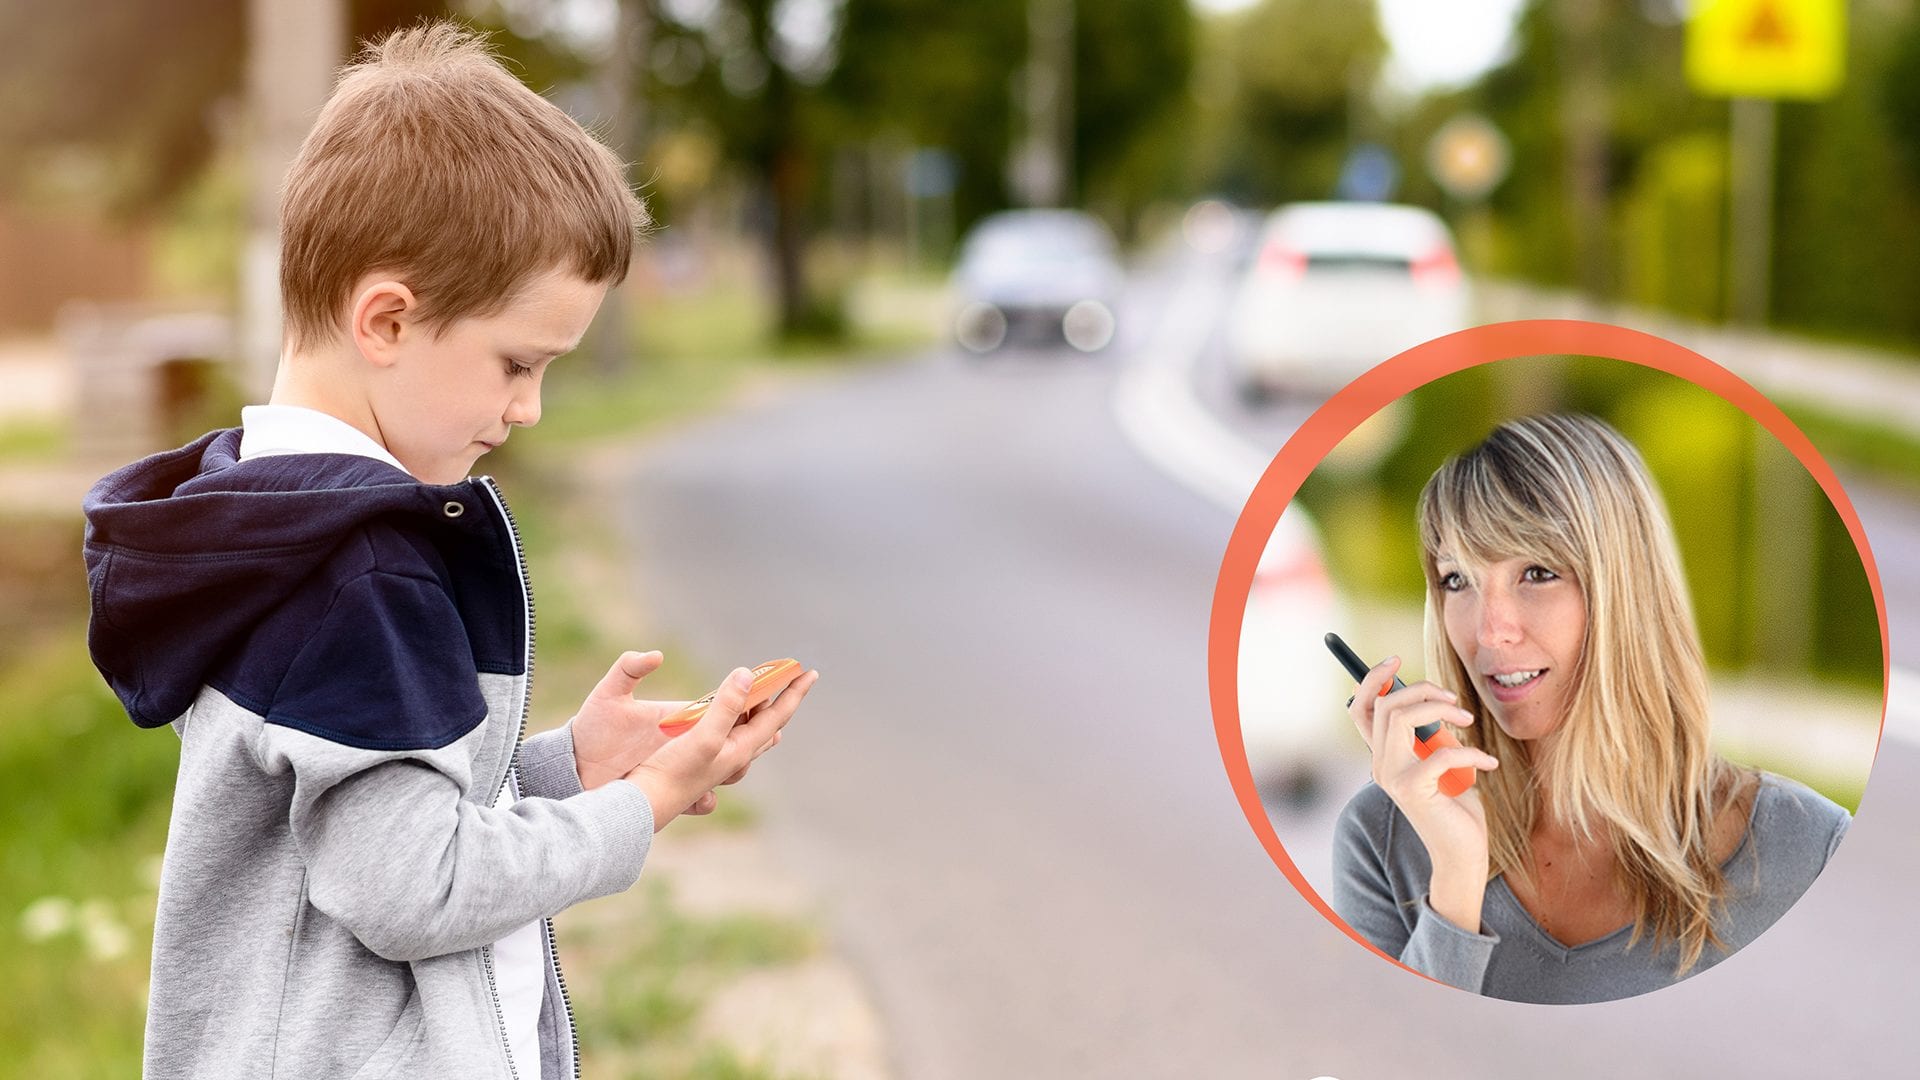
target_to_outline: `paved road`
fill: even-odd
[[[1904,902],[1919,884],[1920,750],[1889,743],[1852,835],[1812,893],[1765,937],[1714,971],[1643,999],[1571,1009],[1517,1005],[1429,985],[1363,952],[1310,909],[1271,865],[1231,798],[1212,736],[1205,685],[1205,624],[1230,515],[1149,467],[1119,433],[1110,410],[1117,360],[1030,355],[977,364],[935,353],[891,367],[850,372],[685,429],[638,460],[628,510],[638,599],[671,635],[665,646],[712,669],[790,653],[822,668],[825,678],[792,735],[750,780],[773,838],[824,899],[837,942],[873,985],[902,1077],[1055,1076],[1528,1077],[1893,1075],[1920,1055],[1904,1001],[1920,951]]]

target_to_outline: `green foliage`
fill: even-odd
[[[1384,56],[1385,47],[1372,6],[1336,0],[1267,0],[1252,9],[1216,20],[1203,40],[1223,61],[1222,79],[1228,123],[1222,144],[1205,150],[1216,155],[1213,188],[1253,204],[1332,196],[1349,143],[1348,121],[1353,112],[1355,88],[1369,85]]]
[[[1847,80],[1830,101],[1781,105],[1779,112],[1779,168],[1772,298],[1772,317],[1781,325],[1853,338],[1884,335],[1910,345],[1920,341],[1920,310],[1906,299],[1920,288],[1920,180],[1902,165],[1900,139],[1881,103],[1899,79],[1915,77],[1915,71],[1894,66],[1890,35],[1910,36],[1916,16],[1909,5],[1901,23],[1889,26],[1885,12],[1866,5],[1853,5],[1847,59]]]
[[[1622,207],[1622,296],[1632,304],[1664,308],[1698,319],[1716,321],[1724,310],[1726,291],[1722,271],[1727,247],[1726,234],[1727,147],[1724,138],[1705,132],[1673,138],[1652,148],[1630,186]]]
[[[698,1046],[693,1026],[703,999],[729,977],[748,970],[792,965],[814,954],[819,948],[818,936],[806,925],[752,915],[690,916],[676,907],[665,884],[641,879],[644,907],[622,921],[620,934],[610,937],[595,929],[581,929],[579,949],[593,953],[595,967],[610,974],[570,988],[585,1057],[635,1056],[652,1067],[645,1075],[761,1075],[753,1072],[731,1072],[743,1066],[718,1048]],[[567,936],[575,936],[576,926],[568,924]],[[707,1063],[695,1068],[690,1059]]]
[[[927,0],[859,0],[846,4],[840,37],[840,63],[822,89],[851,137],[893,144],[945,148],[957,161],[954,213],[961,226],[1009,203],[1004,164],[1016,131],[1015,100],[1011,81],[1026,50],[1025,5],[1006,0],[984,0],[963,4],[932,3]]]
[[[1585,33],[1567,27],[1565,3],[1539,3],[1529,7],[1518,25],[1513,58],[1449,101],[1483,110],[1509,138],[1512,174],[1490,199],[1500,243],[1488,271],[1560,286],[1597,281],[1634,302],[1711,320],[1723,314],[1725,299],[1728,102],[1696,93],[1684,80],[1682,25],[1648,18],[1640,4],[1606,0],[1587,6],[1595,25]],[[1770,320],[1782,327],[1845,339],[1909,345],[1920,339],[1920,310],[1903,299],[1920,287],[1920,16],[1911,5],[1854,5],[1850,8],[1845,80],[1837,96],[1821,102],[1782,102],[1778,108]],[[1576,57],[1585,56],[1602,72],[1607,174],[1599,273],[1589,274],[1576,265],[1567,154]],[[1417,125],[1431,125],[1431,112],[1419,109]],[[1397,145],[1410,148],[1419,141],[1403,132]]]
[[[1920,185],[1920,19],[1909,19],[1891,36],[1886,72],[1880,84],[1880,103],[1892,149],[1904,170],[1904,177],[1911,184]]]
[[[1852,418],[1816,405],[1793,399],[1776,401],[1830,463],[1843,462],[1851,469],[1863,472],[1885,483],[1920,495],[1920,441],[1904,429],[1880,422]]]
[[[955,216],[961,226],[1010,203],[1005,179],[1007,157],[1023,122],[1019,114],[1019,81],[1028,50],[1028,5],[1011,0],[956,4],[919,0],[859,0],[845,5],[837,68],[823,88],[844,132],[853,137],[945,148],[957,161]],[[1194,19],[1185,0],[1128,0],[1120,4],[1074,4],[1072,170],[1080,200],[1096,199],[1113,208],[1121,226],[1150,199],[1167,191],[1184,152],[1179,140],[1164,138],[1170,118],[1181,113],[1194,50]]]
[[[0,425],[0,462],[26,461],[47,462],[53,459],[66,448],[69,436],[68,425],[62,422],[35,418],[25,420],[10,418]]]
[[[1131,0],[1122,3],[1075,3],[1073,167],[1081,203],[1102,203],[1124,230],[1151,199],[1177,193],[1178,166],[1185,150],[1183,129],[1196,39],[1195,20],[1186,0]]]
[[[0,698],[9,722],[0,731],[0,782],[10,794],[0,807],[0,934],[0,961],[13,1007],[0,1011],[0,1076],[129,1076],[139,1068],[154,891],[151,869],[163,847],[179,741],[170,730],[136,730],[92,666],[75,627],[13,660],[0,675]],[[45,937],[29,935],[25,915],[36,903],[94,912]]]

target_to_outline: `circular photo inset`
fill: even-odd
[[[1544,336],[1515,323],[1457,334],[1393,358],[1336,395],[1288,442],[1247,505],[1222,568],[1209,649],[1217,727],[1227,768],[1257,833],[1302,894],[1358,942],[1426,977],[1491,997],[1534,1003],[1598,1003],[1658,990],[1728,959],[1766,930],[1810,888],[1842,840],[1868,779],[1885,709],[1885,610],[1862,527],[1831,471],[1780,411],[1732,375],[1685,349],[1619,328],[1563,323]],[[1523,354],[1535,343],[1605,346],[1617,355]]]

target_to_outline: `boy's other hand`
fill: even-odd
[[[652,806],[656,832],[680,814],[695,808],[719,786],[739,781],[756,758],[778,743],[783,729],[820,675],[811,669],[795,679],[772,700],[749,712],[745,706],[753,675],[747,668],[737,668],[729,675],[698,722],[660,747],[623,777],[645,791]]]
[[[686,706],[687,702],[639,700],[631,697],[639,682],[661,666],[664,655],[657,651],[623,653],[592,691],[572,720],[575,766],[585,791],[625,776],[668,742],[671,737],[659,730],[660,722]]]

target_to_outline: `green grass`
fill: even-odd
[[[1864,773],[1812,773],[1804,761],[1788,757],[1770,758],[1764,755],[1749,754],[1742,757],[1742,763],[1797,780],[1846,809],[1850,813],[1857,813],[1864,794],[1867,778]]]
[[[1858,419],[1798,400],[1782,399],[1776,402],[1801,429],[1825,458],[1834,466],[1860,472],[1904,488],[1913,493],[1920,493],[1920,439],[1906,431],[1878,421]]]
[[[592,1060],[595,1074],[641,1077],[772,1076],[741,1062],[731,1051],[705,1042],[694,1028],[704,999],[730,977],[750,970],[783,967],[806,959],[821,947],[818,933],[802,923],[750,915],[693,917],[675,907],[665,883],[642,878],[637,911],[626,896],[617,925],[600,916],[592,924],[564,923],[564,954],[587,958],[603,976],[569,982],[584,1058]]]
[[[68,441],[68,432],[65,424],[40,418],[16,419],[0,422],[0,463],[34,463],[51,461],[64,452]]]
[[[0,678],[0,694],[8,719],[0,744],[0,837],[0,965],[11,1007],[0,1011],[0,1076],[125,1076],[139,1073],[155,888],[152,866],[163,849],[180,742],[170,729],[136,730],[90,663],[76,627],[17,659]],[[57,897],[76,905],[92,900],[110,925],[91,942],[77,926],[31,941],[22,917],[31,904]],[[125,935],[121,952],[101,954],[114,926]]]

